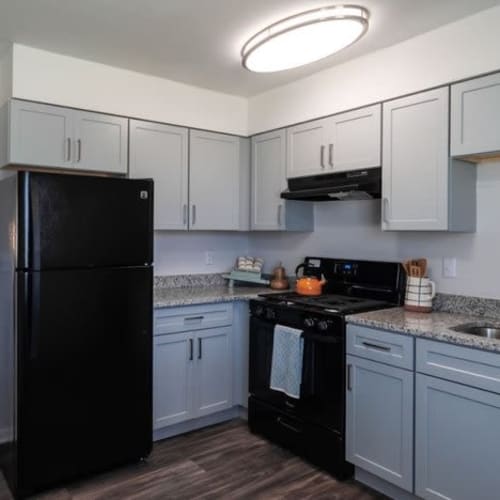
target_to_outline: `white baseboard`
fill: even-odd
[[[190,420],[158,429],[153,432],[153,441],[157,441],[196,430],[213,425],[238,418],[247,419],[247,409],[240,406],[236,406],[227,410],[213,414],[208,416]]]
[[[408,492],[358,467],[355,467],[355,479],[364,484],[394,500],[421,500],[411,493]]]

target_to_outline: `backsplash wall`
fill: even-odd
[[[431,232],[382,232],[380,228],[380,200],[315,203],[315,231],[310,233],[293,233],[261,232],[249,233],[164,231],[155,233],[155,275],[224,272],[231,268],[237,256],[249,254],[263,257],[265,261],[264,271],[269,272],[281,261],[290,275],[306,255],[313,255],[365,259],[396,260],[424,256],[429,259],[430,275],[436,282],[439,292],[500,298],[500,266],[496,263],[500,245],[500,162],[479,165],[477,186],[478,204],[477,232],[470,234]],[[457,257],[457,277],[453,279],[442,277],[442,257]],[[206,265],[205,260],[205,251],[213,251],[214,265]]]
[[[477,187],[478,205],[477,232],[470,234],[458,234],[439,232],[382,232],[380,228],[380,200],[315,203],[315,232],[298,234],[282,233],[255,233],[250,236],[250,253],[262,256],[266,260],[265,271],[269,270],[281,260],[290,274],[305,255],[313,255],[364,259],[401,260],[406,258],[423,256],[429,259],[431,278],[436,281],[438,292],[453,293],[495,298],[500,298],[500,267],[497,263],[497,256],[500,249],[500,162],[478,165],[478,178]],[[457,257],[457,277],[453,279],[442,277],[442,257]]]
[[[215,273],[228,271],[233,265],[237,256],[248,254],[249,242],[249,233],[241,232],[207,232],[155,231],[155,275],[168,275],[198,273]],[[213,265],[207,265],[205,260],[207,251],[213,252]]]

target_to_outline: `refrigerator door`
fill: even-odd
[[[141,266],[153,262],[153,181],[84,176],[64,175],[28,172],[19,174],[19,248],[18,269],[41,270],[117,266]]]
[[[20,495],[26,495],[55,484],[147,456],[150,451],[152,441],[152,267],[64,271],[18,272],[19,309],[18,314],[18,405],[17,428],[18,487]]]

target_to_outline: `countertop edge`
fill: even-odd
[[[414,337],[461,346],[478,350],[494,353],[500,353],[500,340],[490,339],[469,334],[458,332],[446,327],[436,328],[413,327],[408,325],[403,326],[392,323],[388,320],[363,317],[369,313],[361,313],[346,316],[346,323],[355,325],[368,327]],[[485,322],[485,318],[469,315],[459,315],[451,313],[443,313],[439,312],[440,315],[449,315],[451,322],[455,325],[470,322]],[[391,313],[396,313],[400,312],[404,315],[404,308],[391,308],[377,311],[379,314],[384,311]],[[437,313],[410,313],[413,315],[421,315],[422,319],[432,319],[431,315]]]

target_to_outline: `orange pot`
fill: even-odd
[[[323,277],[321,280],[316,277],[305,276],[298,279],[296,285],[296,289],[297,293],[301,295],[316,296],[321,295],[323,285],[327,282]]]

